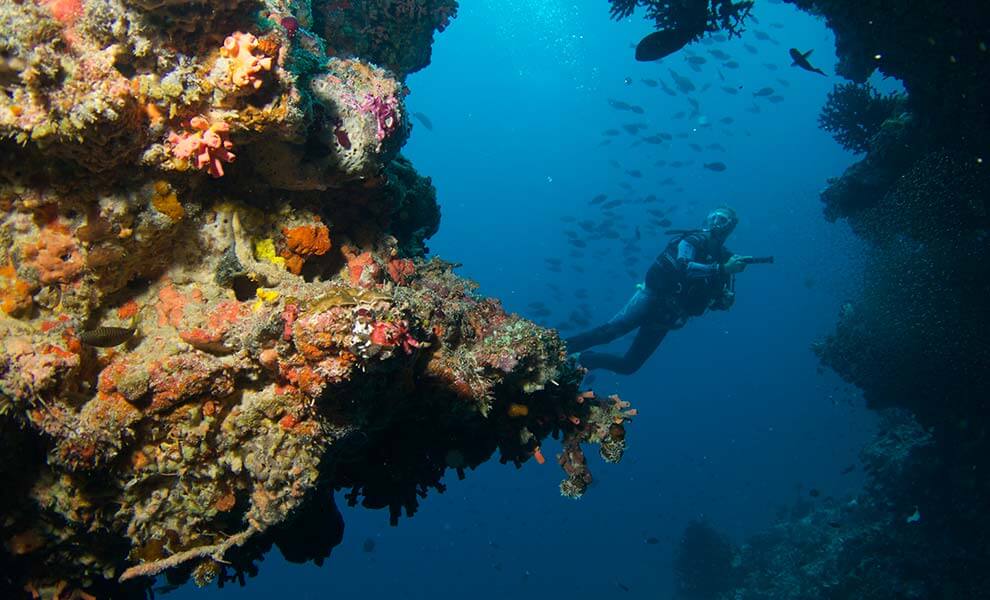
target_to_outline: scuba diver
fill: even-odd
[[[587,369],[604,369],[623,374],[631,374],[637,371],[654,352],[669,331],[683,327],[689,317],[702,315],[706,310],[728,310],[734,303],[734,275],[743,271],[748,264],[774,262],[772,257],[758,258],[734,255],[723,245],[739,221],[734,209],[721,207],[708,213],[702,229],[668,231],[674,236],[648,270],[645,281],[621,310],[607,323],[567,339],[569,352],[579,353],[578,362]],[[587,350],[592,347],[610,342],[638,328],[638,332],[625,355],[621,356]]]

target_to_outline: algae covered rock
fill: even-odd
[[[89,0],[74,3],[0,3],[0,143],[0,465],[9,492],[0,497],[0,593],[52,597],[141,597],[160,573],[173,582],[242,580],[274,543],[291,560],[324,560],[341,538],[343,525],[334,506],[335,491],[347,490],[346,501],[389,510],[391,522],[413,513],[429,489],[442,490],[449,469],[460,475],[499,454],[501,462],[544,461],[540,443],[550,435],[564,439],[565,494],[579,496],[591,481],[580,444],[599,443],[607,460],[618,461],[625,447],[625,424],[634,414],[625,401],[577,392],[583,373],[568,361],[558,334],[509,313],[438,258],[427,259],[425,243],[440,223],[435,187],[398,154],[408,134],[404,87],[396,76],[361,57],[345,56],[316,31],[309,3]],[[453,2],[411,3],[428,11],[407,16],[424,27],[408,33],[428,47],[434,31],[453,15]],[[423,46],[398,59],[404,71],[423,64]]]

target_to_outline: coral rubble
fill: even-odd
[[[583,372],[567,361],[559,336],[503,310],[437,258],[427,260],[425,243],[440,223],[435,189],[398,153],[409,131],[402,76],[427,64],[432,35],[453,17],[457,4],[448,0],[328,3],[83,0],[75,2],[0,2],[0,208],[0,456],[7,492],[0,500],[0,593],[48,597],[141,596],[159,573],[174,582],[241,579],[274,543],[290,561],[323,560],[340,540],[342,527],[333,492],[347,489],[346,502],[412,515],[429,489],[441,489],[448,468],[461,475],[498,453],[502,462],[544,461],[540,443],[550,435],[563,438],[564,494],[578,497],[591,482],[580,444],[597,443],[605,460],[618,461],[625,448],[624,424],[634,413],[625,401],[577,393]]]

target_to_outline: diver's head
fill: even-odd
[[[725,241],[735,228],[738,223],[738,218],[735,211],[731,207],[722,206],[711,211],[707,216],[705,220],[703,229],[711,233],[714,238],[721,242]]]

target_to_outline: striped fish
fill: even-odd
[[[78,336],[81,342],[91,346],[104,348],[117,346],[126,342],[132,338],[136,331],[136,327],[120,327],[100,326],[90,330],[80,332]]]

